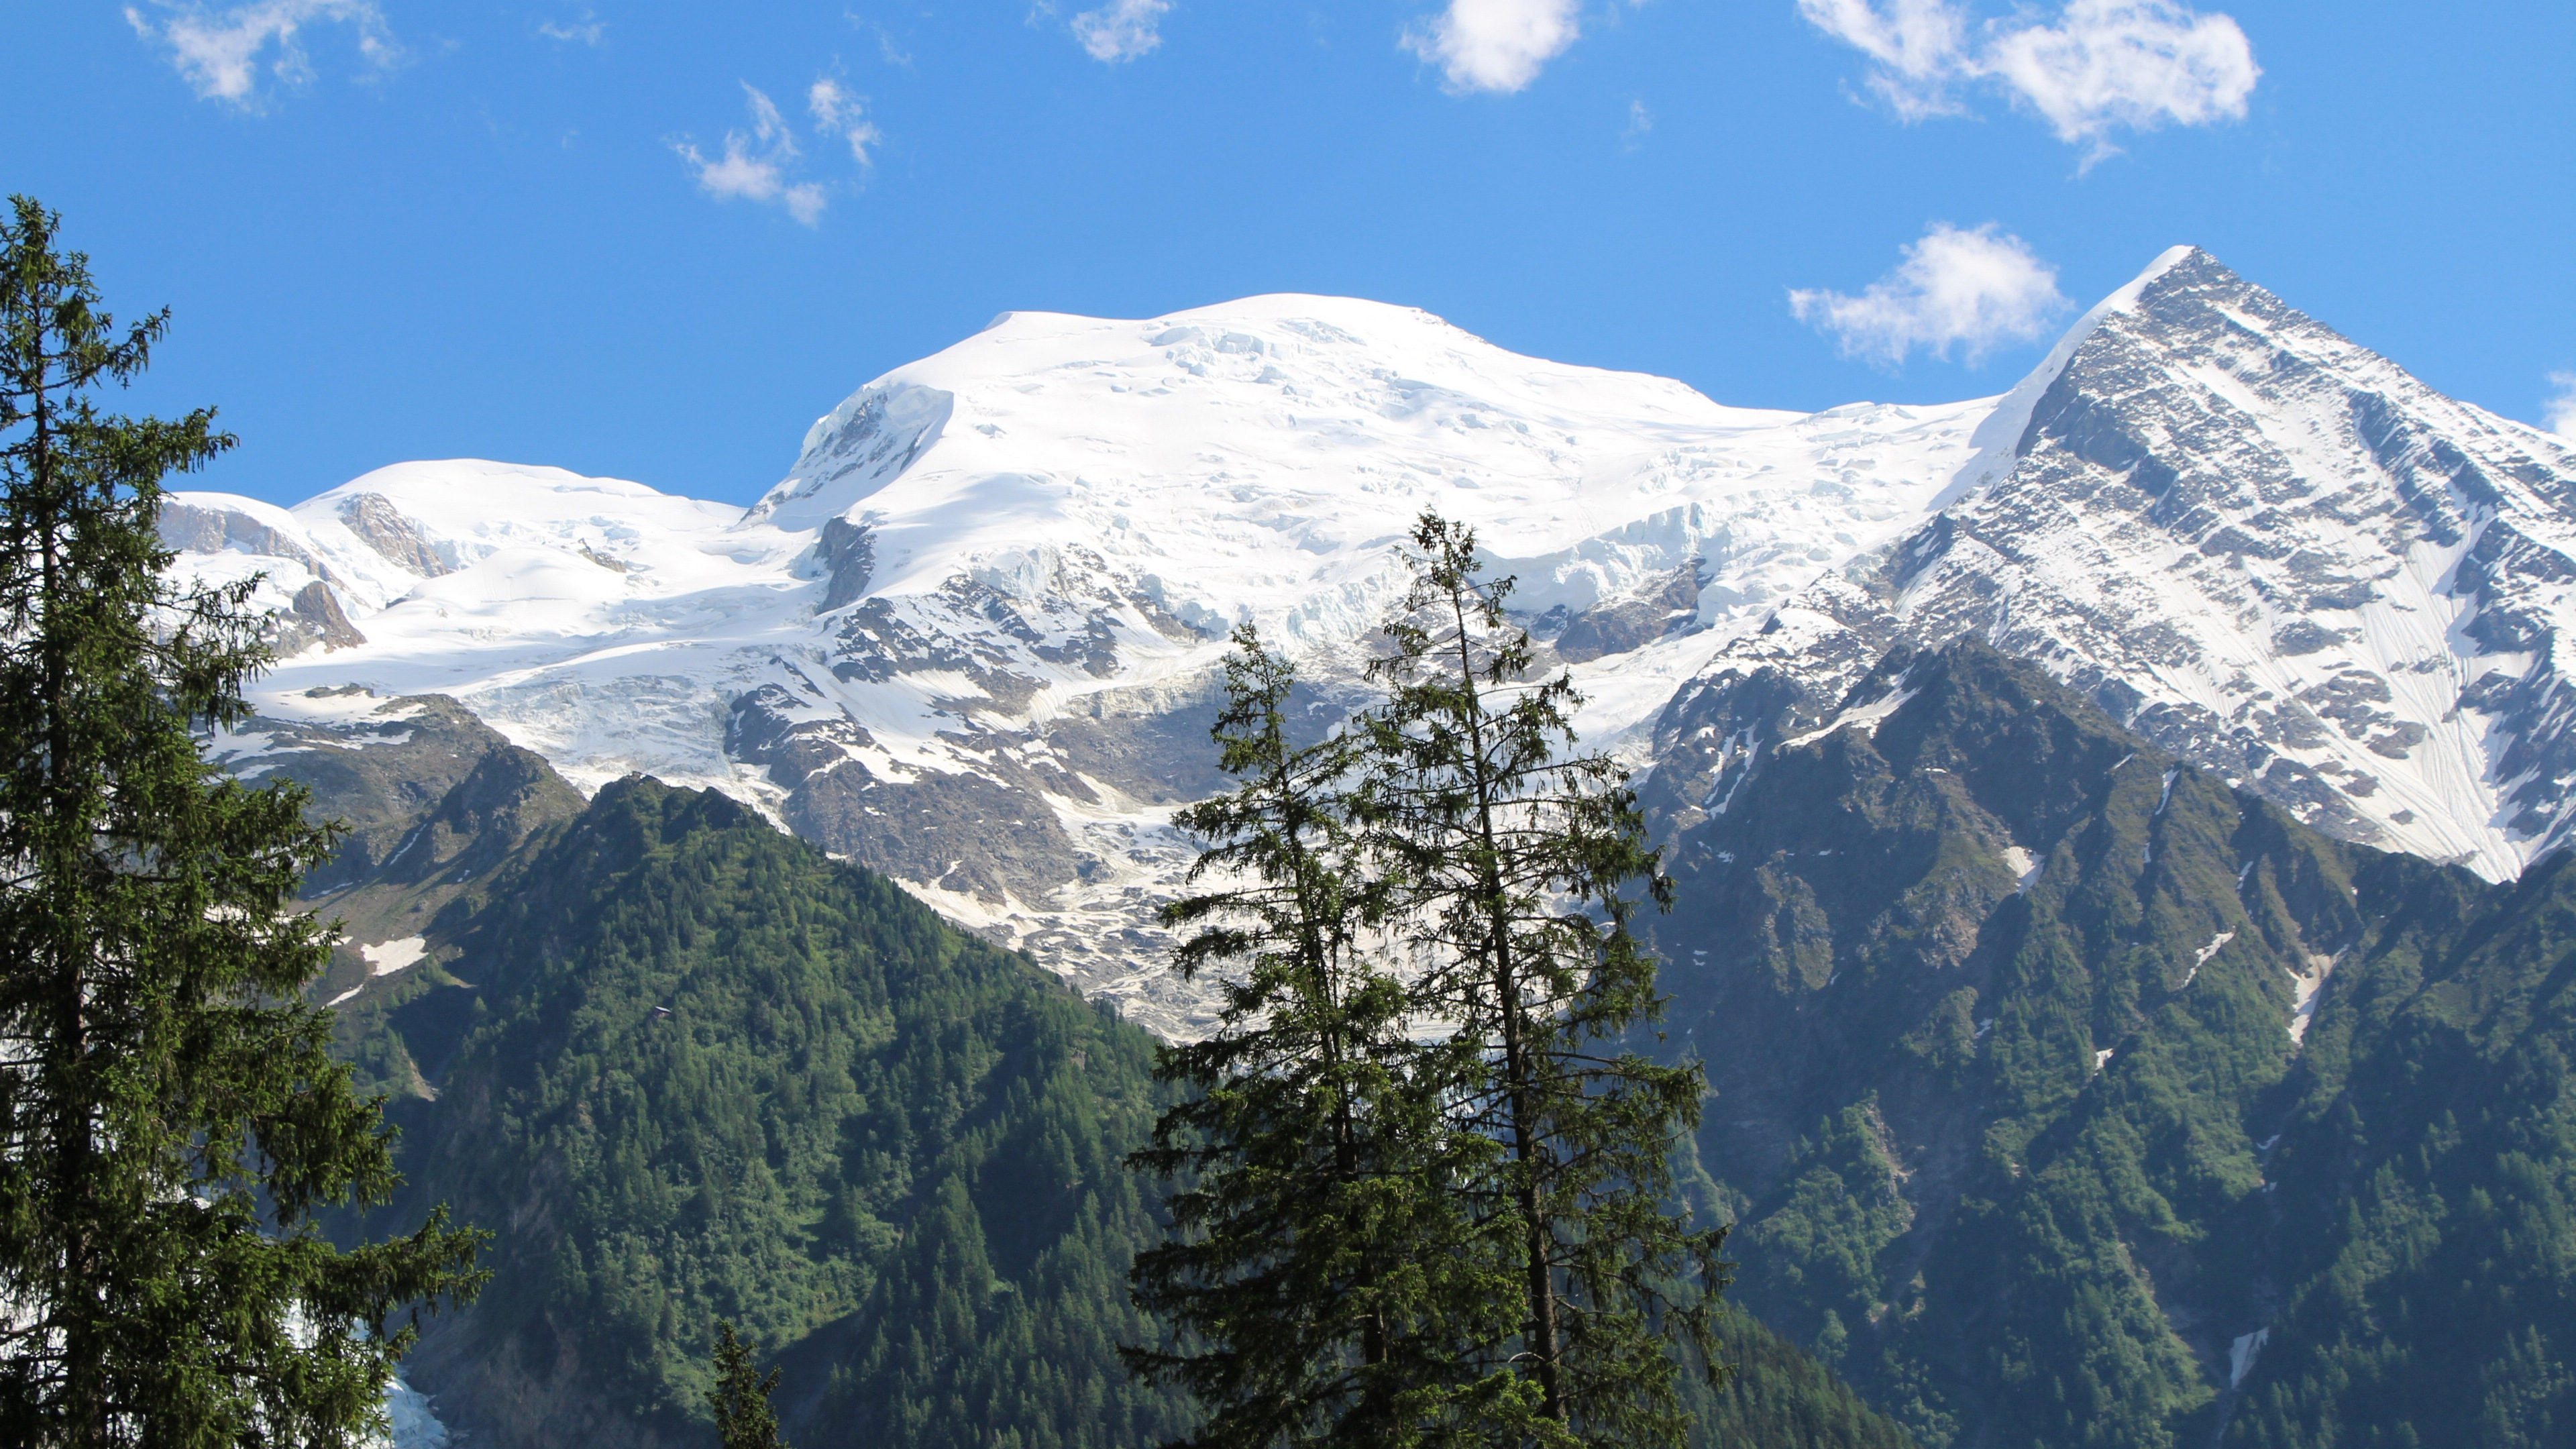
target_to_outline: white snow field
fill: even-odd
[[[221,493],[178,493],[165,530],[202,577],[262,575],[294,652],[259,687],[264,714],[348,722],[400,695],[450,694],[586,790],[631,771],[732,792],[830,849],[886,871],[959,920],[1015,943],[1162,1032],[1188,1034],[1204,1008],[1165,978],[1150,917],[1190,855],[1166,827],[1171,806],[1213,787],[1205,715],[1228,628],[1247,620],[1292,649],[1327,698],[1350,698],[1363,639],[1405,578],[1396,547],[1424,508],[1470,523],[1590,698],[1583,734],[1683,783],[1680,817],[1722,796],[1726,765],[1689,710],[1766,661],[1834,693],[1843,664],[1801,665],[1791,641],[1979,629],[2102,695],[2106,668],[2135,693],[2112,700],[2135,717],[2160,704],[2218,713],[2346,680],[2335,725],[2271,742],[2312,769],[2361,760],[2378,783],[2310,816],[2342,832],[2507,873],[2558,833],[2565,813],[2515,816],[2507,751],[2568,720],[2552,691],[2499,727],[2510,691],[2543,675],[2575,573],[2570,454],[2541,434],[2446,399],[2298,315],[2230,301],[2252,342],[2154,358],[2158,290],[2214,261],[2179,247],[2082,321],[2035,374],[2001,397],[1930,406],[1855,404],[1810,415],[1726,408],[1673,381],[1518,357],[1414,309],[1321,296],[1263,296],[1140,322],[1024,312],[868,384],[812,427],[788,477],[747,510],[549,469],[467,460],[397,464],[284,510]],[[2153,415],[2183,474],[2224,448],[2263,451],[2253,502],[2191,525],[2288,538],[2285,549],[2215,554],[2175,521],[2087,503],[2022,448],[2067,407],[2062,386],[2115,333],[2136,391],[2168,410],[2190,389],[2198,434]],[[2007,601],[2105,591],[2195,630],[2190,655],[2095,648],[2105,613],[1975,614],[1958,579],[1981,568]],[[2454,487],[2452,534],[2417,523],[2424,477],[2398,478],[2351,439],[2384,413],[2478,465],[2493,488]],[[2055,520],[2045,558],[1961,543],[2007,506]],[[2481,639],[2469,625],[2507,584],[2531,626]],[[2501,519],[2516,543],[2464,588],[2461,563]],[[2261,787],[2236,744],[2181,747]],[[2275,352],[2328,381],[2271,395]],[[1939,537],[1940,567],[1873,584]],[[255,727],[225,745],[246,762],[264,745]],[[2480,709],[2458,697],[2492,674]],[[355,683],[377,697],[311,693]]]

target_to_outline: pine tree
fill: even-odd
[[[1245,625],[1226,664],[1227,702],[1213,733],[1238,788],[1179,812],[1177,822],[1209,843],[1190,876],[1220,887],[1168,905],[1165,923],[1193,930],[1174,954],[1183,975],[1214,974],[1225,996],[1218,1029],[1202,1041],[1165,1048],[1157,1074],[1192,1091],[1164,1115],[1132,1166],[1186,1184],[1168,1196],[1175,1238],[1138,1256],[1132,1279],[1137,1302],[1181,1331],[1172,1348],[1128,1351],[1130,1365],[1154,1381],[1184,1385],[1209,1413],[1192,1449],[1419,1444],[1452,1417],[1451,1402],[1476,1393],[1459,1342],[1480,1332],[1470,1307],[1496,1297],[1468,1282],[1492,1256],[1463,1251],[1459,1187],[1490,1168],[1491,1142],[1446,1134],[1436,1098],[1438,1050],[1413,1041],[1406,988],[1369,947],[1379,909],[1371,879],[1356,870],[1348,805],[1357,761],[1351,736],[1293,746],[1287,725],[1294,671]],[[1509,1332],[1507,1317],[1481,1325],[1486,1334]]]
[[[1516,1341],[1483,1349],[1524,1379],[1525,1392],[1489,1402],[1484,1423],[1503,1442],[1621,1445],[1680,1444],[1686,1428],[1676,1391],[1677,1347],[1715,1375],[1711,1314],[1724,1284],[1723,1229],[1693,1231],[1673,1210],[1672,1146],[1697,1124],[1704,1079],[1697,1065],[1656,1065],[1630,1044],[1661,1015],[1654,959],[1629,926],[1641,897],[1668,906],[1671,897],[1621,769],[1607,756],[1574,752],[1570,715],[1581,703],[1568,676],[1531,683],[1533,644],[1505,615],[1512,581],[1482,579],[1472,531],[1426,512],[1415,529],[1416,579],[1386,628],[1393,652],[1370,667],[1390,698],[1366,718],[1369,774],[1362,805],[1398,914],[1424,955],[1409,986],[1417,1016],[1452,1023],[1456,1077],[1446,1089],[1454,1130],[1498,1143],[1504,1157],[1472,1206],[1504,1246],[1519,1308]]]
[[[706,1394],[717,1421],[721,1449],[789,1449],[780,1437],[769,1397],[779,1380],[781,1371],[773,1369],[765,1378],[758,1373],[751,1348],[738,1340],[733,1323],[719,1320],[715,1360],[717,1385]]]
[[[343,1251],[321,1235],[312,1214],[326,1203],[382,1201],[396,1184],[378,1102],[359,1099],[326,1051],[331,1019],[298,995],[329,959],[331,928],[292,906],[299,879],[330,854],[331,833],[305,824],[296,788],[246,789],[202,761],[195,727],[243,718],[242,683],[264,660],[249,584],[191,592],[174,587],[155,528],[164,475],[198,466],[231,443],[203,409],[174,422],[102,414],[92,395],[141,372],[168,313],[120,332],[100,306],[82,255],[56,250],[58,217],[20,196],[0,223],[0,1303],[0,1440],[37,1446],[347,1444],[381,1421],[383,1392],[413,1333],[392,1320],[401,1307],[472,1292],[475,1235],[447,1227],[441,1212],[410,1237]]]

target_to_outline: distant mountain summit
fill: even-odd
[[[1318,729],[1358,699],[1364,639],[1404,574],[1393,545],[1424,507],[1476,524],[1534,630],[1592,698],[1582,731],[1636,759],[1667,833],[1706,818],[1780,739],[1820,726],[1886,648],[1973,634],[2041,663],[2160,745],[2281,802],[2323,830],[2508,875],[2567,831],[2570,726],[2553,649],[2576,569],[2575,456],[2550,437],[2448,399],[2184,247],[2087,315],[2034,374],[2005,396],[1928,407],[1857,404],[1810,415],[1726,408],[1673,381],[1521,358],[1415,310],[1323,296],[1260,297],[1141,322],[1023,313],[867,385],[810,429],[790,476],[746,511],[552,470],[470,461],[400,464],[286,510],[214,493],[177,496],[165,531],[203,575],[265,574],[287,660],[260,699],[274,722],[340,719],[354,684],[385,698],[445,694],[588,790],[633,771],[734,793],[788,829],[893,876],[954,918],[1018,946],[1167,1034],[1197,1030],[1202,1007],[1163,973],[1152,913],[1192,854],[1166,827],[1171,807],[1217,788],[1206,733],[1226,630],[1248,618],[1299,653]],[[293,747],[276,731],[232,743],[242,757]]]

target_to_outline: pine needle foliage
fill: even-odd
[[[1491,1143],[1445,1131],[1434,1053],[1412,1040],[1408,989],[1370,947],[1383,904],[1380,883],[1359,870],[1350,807],[1358,736],[1336,734],[1303,747],[1291,743],[1288,716],[1294,670],[1245,625],[1226,664],[1227,703],[1213,732],[1237,788],[1180,812],[1177,822],[1209,843],[1189,879],[1218,887],[1169,904],[1164,922],[1188,931],[1174,964],[1188,978],[1216,970],[1225,1005],[1213,1035],[1162,1051],[1157,1075],[1189,1089],[1130,1165],[1181,1185],[1165,1199],[1176,1228],[1172,1240],[1140,1254],[1131,1277],[1136,1301],[1180,1331],[1171,1347],[1127,1350],[1130,1366],[1152,1380],[1185,1387],[1208,1412],[1189,1449],[1264,1449],[1268,1446],[1423,1444],[1437,1438],[1458,1397],[1473,1397],[1460,1341],[1509,1330],[1509,1318],[1479,1324],[1474,1277],[1487,1256],[1465,1251],[1461,1188],[1491,1168]]]
[[[1568,676],[1532,682],[1533,642],[1505,613],[1512,580],[1483,578],[1472,530],[1426,512],[1415,527],[1415,580],[1385,629],[1392,650],[1370,666],[1389,698],[1363,718],[1367,772],[1358,809],[1395,915],[1420,954],[1409,988],[1416,1016],[1449,1024],[1449,1130],[1496,1143],[1503,1157],[1467,1205],[1509,1260],[1519,1326],[1516,1342],[1483,1351],[1520,1380],[1520,1392],[1490,1399],[1481,1424],[1491,1443],[1678,1446],[1689,1428],[1677,1389],[1677,1349],[1716,1379],[1712,1315],[1725,1282],[1722,1229],[1695,1230],[1673,1208],[1672,1147],[1697,1126],[1704,1079],[1697,1064],[1658,1064],[1632,1048],[1661,1015],[1654,957],[1630,927],[1641,899],[1667,908],[1672,898],[1621,768],[1605,754],[1576,752],[1570,718],[1581,702]]]
[[[719,1319],[714,1358],[716,1384],[706,1395],[718,1427],[720,1449],[789,1449],[781,1437],[769,1399],[782,1374],[774,1368],[765,1378],[758,1371],[751,1348],[739,1340],[733,1323]]]
[[[331,832],[304,823],[300,789],[243,787],[201,760],[195,728],[243,718],[242,683],[266,661],[248,584],[183,592],[155,531],[165,475],[195,468],[231,444],[204,409],[172,422],[101,413],[94,394],[141,373],[168,313],[120,330],[101,306],[82,255],[57,249],[58,216],[19,196],[0,220],[0,1303],[0,1439],[16,1445],[348,1445],[381,1424],[383,1392],[412,1335],[391,1321],[402,1306],[473,1291],[475,1237],[432,1217],[411,1237],[342,1251],[315,1228],[317,1206],[384,1199],[397,1183],[378,1109],[326,1055],[331,1018],[297,993],[327,963],[332,929],[292,906],[298,881],[331,853]]]

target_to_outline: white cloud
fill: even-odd
[[[1515,93],[1529,85],[1548,61],[1565,51],[1579,37],[1577,0],[1451,0],[1446,11],[1426,25],[1415,25],[1405,33],[1402,44],[1421,58],[1441,66],[1451,90]]]
[[[563,22],[550,20],[539,23],[537,30],[538,34],[557,41],[581,44],[595,48],[603,44],[606,22],[599,20],[587,5],[579,8],[579,20]]]
[[[857,164],[865,168],[872,164],[869,148],[883,140],[881,131],[864,117],[864,99],[850,93],[832,77],[822,77],[813,82],[808,94],[809,109],[821,133],[838,136],[847,143]]]
[[[1904,247],[1904,261],[1857,296],[1819,290],[1792,290],[1792,313],[1833,337],[1841,354],[1895,367],[1918,346],[1945,360],[1953,347],[1961,347],[1972,365],[1997,345],[2041,337],[2070,304],[2056,286],[2056,273],[2017,237],[2000,233],[1992,223],[1968,231],[1935,222],[1921,239]]]
[[[2062,141],[2086,143],[2103,154],[2111,129],[2152,130],[2169,123],[2190,126],[2242,118],[2260,73],[2242,29],[2227,15],[2199,15],[2167,0],[2070,0],[2058,24],[2007,29],[1997,36],[1985,62],[1989,71],[2012,89],[2017,100],[2043,116]]]
[[[1104,6],[1077,14],[1071,22],[1072,31],[1087,53],[1097,60],[1114,63],[1138,58],[1160,46],[1159,20],[1171,7],[1171,0],[1110,0]]]
[[[673,148],[693,172],[700,187],[713,197],[783,205],[798,222],[813,227],[828,202],[819,184],[791,182],[786,174],[800,153],[792,133],[768,95],[745,82],[743,87],[752,116],[752,132],[728,131],[721,156],[710,160],[690,141],[675,142]]]
[[[159,0],[154,9],[165,17],[157,21],[138,7],[127,6],[123,16],[142,39],[167,47],[173,65],[201,98],[220,100],[251,110],[261,105],[257,82],[263,65],[277,80],[290,85],[309,81],[313,72],[298,36],[308,26],[333,22],[354,27],[359,54],[374,68],[389,68],[402,56],[374,0],[260,0],[215,12],[200,4],[181,5]]]
[[[2550,373],[2548,380],[2558,390],[2544,402],[2545,426],[2571,442],[2576,442],[2576,373],[2559,371]]]
[[[1825,33],[1861,51],[1871,62],[1868,86],[1898,118],[1909,121],[1960,111],[1956,91],[1979,81],[2000,89],[2015,105],[2036,112],[2063,141],[2088,147],[2087,165],[2113,152],[2109,137],[2116,130],[2148,131],[2170,124],[2195,126],[2242,118],[2261,72],[2242,29],[2226,14],[2199,14],[2177,0],[2067,0],[2053,21],[2024,12],[1973,27],[1963,0],[1799,0],[1800,14]]]

